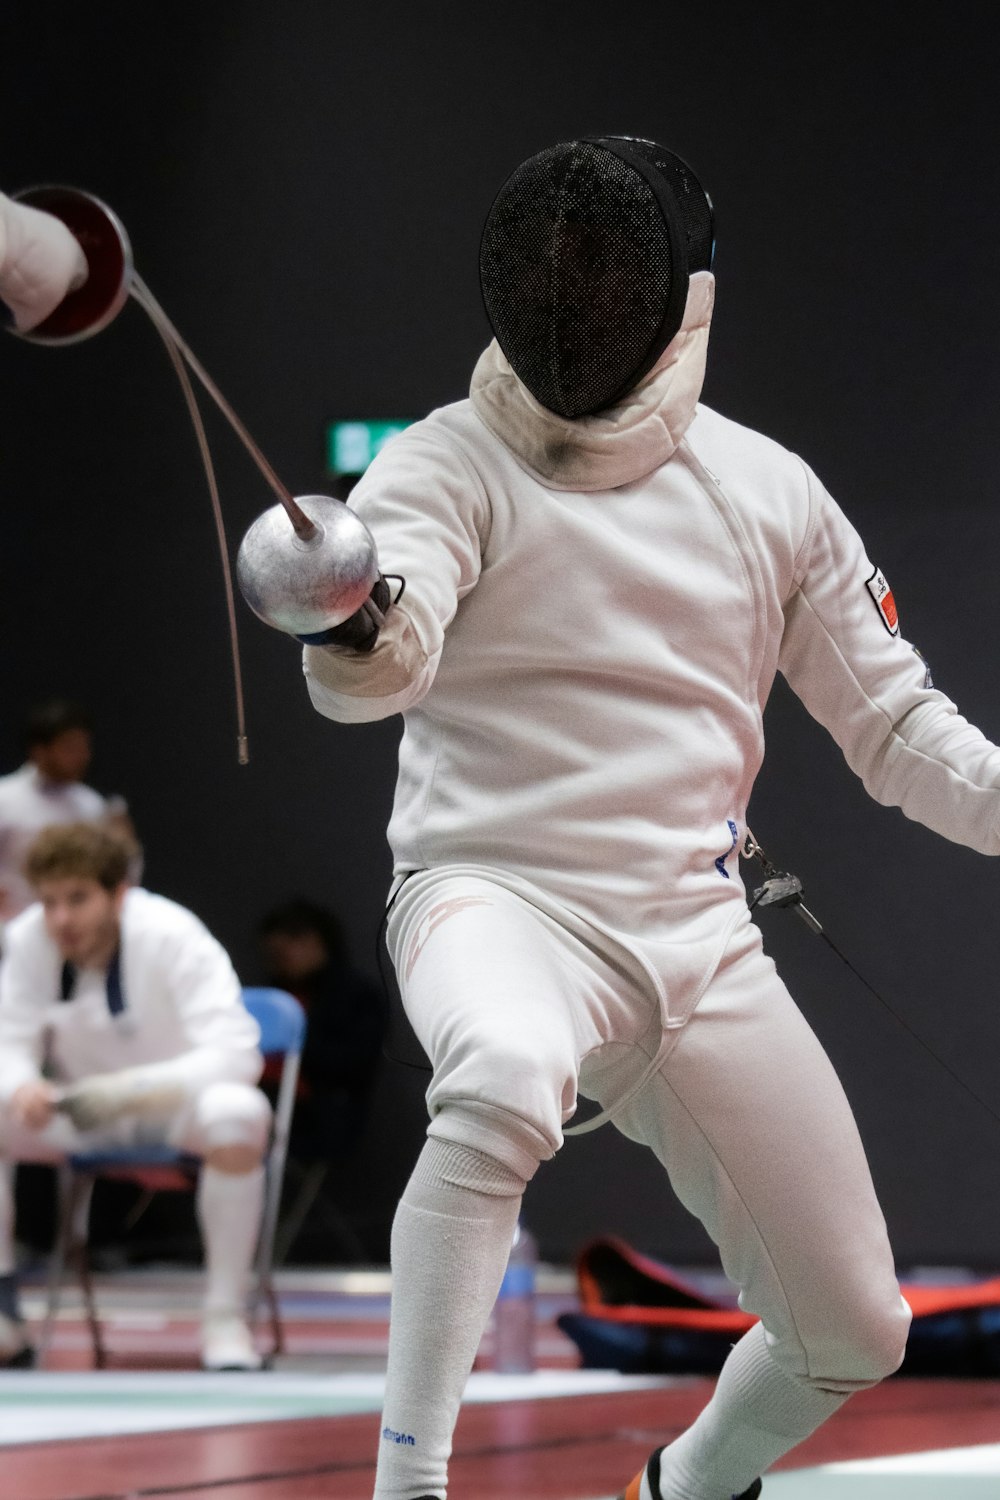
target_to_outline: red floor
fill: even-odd
[[[5,1448],[0,1459],[0,1492],[6,1500],[138,1500],[167,1495],[176,1500],[370,1500],[378,1418],[366,1415]],[[453,1500],[572,1500],[616,1492],[645,1459],[650,1449],[690,1422],[710,1394],[710,1381],[693,1381],[685,1388],[466,1407],[459,1422],[451,1486]],[[790,1457],[788,1467],[892,1453],[992,1442],[1000,1440],[1000,1381],[926,1381],[899,1379],[858,1396]]]
[[[379,1416],[359,1415],[0,1447],[0,1500],[144,1500],[157,1495],[182,1500],[371,1500]],[[654,1448],[688,1425],[712,1392],[711,1380],[695,1379],[666,1389],[466,1406],[457,1430],[450,1500],[585,1500],[618,1493]],[[785,1461],[787,1467],[1000,1441],[1000,1381],[896,1379],[856,1397]],[[112,1279],[102,1289],[111,1369],[197,1368],[197,1324],[178,1294],[145,1279],[123,1299],[121,1277],[117,1318]],[[318,1296],[306,1307],[302,1290],[290,1295],[285,1321],[289,1360],[306,1370],[321,1358],[343,1368],[384,1369],[388,1304],[386,1297]],[[576,1366],[579,1352],[554,1324],[560,1298],[541,1299],[537,1351],[541,1366]],[[60,1320],[51,1368],[62,1370],[87,1368],[92,1359],[86,1324],[72,1314]],[[160,1307],[168,1310],[160,1327],[132,1323],[125,1312]]]

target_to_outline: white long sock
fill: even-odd
[[[464,1387],[506,1269],[525,1181],[494,1159],[465,1147],[429,1139],[396,1211],[391,1240],[393,1291],[388,1367],[374,1500],[412,1500],[445,1495],[452,1436]]]
[[[722,1369],[712,1399],[690,1428],[664,1449],[661,1456],[659,1500],[728,1500],[743,1493],[770,1465],[813,1432],[849,1398],[847,1394],[820,1389],[785,1373],[770,1354],[761,1325],[756,1323],[733,1348]]]
[[[261,1224],[265,1174],[262,1165],[248,1173],[225,1173],[206,1164],[201,1169],[197,1194],[197,1212],[203,1240],[206,1274],[203,1303],[206,1312],[222,1311],[243,1313],[248,1288],[249,1276]]]

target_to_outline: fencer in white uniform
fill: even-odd
[[[925,664],[901,634],[891,590],[848,520],[801,458],[699,404],[715,285],[703,251],[690,267],[675,331],[648,369],[614,401],[578,415],[557,412],[518,340],[491,344],[477,364],[469,399],[434,412],[388,444],[353,491],[350,502],[375,536],[382,568],[407,580],[371,650],[349,650],[337,636],[303,651],[308,690],[319,712],[351,724],[403,713],[398,785],[389,833],[398,879],[387,932],[407,1013],[432,1063],[429,1138],[398,1210],[393,1233],[393,1322],[376,1500],[444,1496],[451,1433],[462,1389],[502,1276],[524,1182],[558,1150],[582,1092],[661,1159],[679,1197],[707,1226],[756,1326],[732,1351],[709,1406],[688,1432],[655,1454],[627,1488],[628,1500],[720,1500],[759,1494],[761,1473],[849,1397],[898,1368],[910,1321],[853,1116],[828,1060],[783,986],[749,917],[738,865],[749,797],[763,757],[763,710],[777,670],[834,737],[874,798],[983,853],[1000,853],[1000,754],[929,682]]]
[[[162,896],[127,884],[128,849],[100,824],[73,824],[48,829],[32,844],[27,863],[40,899],[9,925],[0,983],[0,1351],[9,1361],[31,1357],[16,1301],[11,1165],[20,1161],[57,1162],[73,1152],[136,1144],[165,1143],[202,1158],[196,1200],[206,1259],[202,1351],[205,1367],[258,1368],[260,1361],[244,1316],[247,1279],[260,1227],[264,1175],[262,1160],[270,1130],[270,1105],[256,1085],[262,1069],[258,1026],[242,1003],[239,981],[225,949],[191,911]]]
[[[704,1413],[626,1485],[625,1500],[755,1500],[764,1471],[844,1402],[899,1367],[909,1321],[857,1128],[833,1069],[778,977],[749,918],[738,866],[748,799],[763,756],[762,713],[777,670],[834,737],[873,797],[984,853],[1000,853],[1000,753],[929,683],[924,663],[901,635],[891,589],[849,522],[802,459],[699,404],[713,298],[711,204],[687,165],[653,142],[605,138],[563,143],[524,162],[498,193],[484,232],[480,274],[495,339],[477,364],[470,399],[436,411],[385,446],[350,498],[375,538],[383,572],[406,577],[406,593],[390,606],[381,576],[370,609],[305,644],[304,668],[311,701],[326,716],[353,725],[402,713],[404,726],[390,836],[396,871],[388,934],[405,1008],[432,1064],[429,1136],[399,1205],[392,1233],[393,1311],[375,1500],[438,1500],[446,1495],[451,1437],[464,1385],[502,1278],[525,1183],[560,1146],[581,1094],[660,1159],[678,1196],[705,1224],[756,1325],[732,1350]]]

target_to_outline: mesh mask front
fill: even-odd
[[[711,205],[682,160],[651,142],[616,137],[567,142],[542,151],[519,166],[499,191],[487,218],[480,249],[480,279],[486,311],[495,337],[517,376],[541,405],[571,420],[601,410],[625,395],[649,370],[681,325],[690,271],[711,254]],[[697,191],[686,192],[684,172]]]

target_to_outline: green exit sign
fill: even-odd
[[[401,432],[410,424],[410,420],[350,420],[329,423],[327,429],[327,472],[331,475],[360,475],[366,470],[372,460],[389,439]]]

